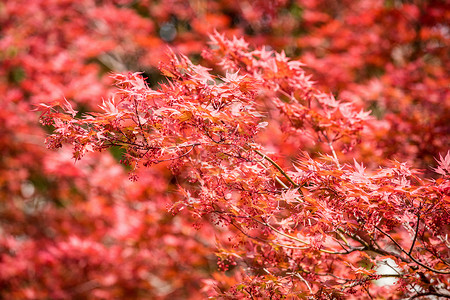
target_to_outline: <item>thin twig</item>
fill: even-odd
[[[307,242],[293,236],[287,234],[277,229],[271,225],[266,222],[263,222],[256,219],[250,216],[249,217],[260,224],[269,228],[275,232],[287,238],[301,243],[310,246],[310,243]],[[317,249],[318,251],[330,254],[347,254],[351,253],[355,251],[361,251],[365,249],[364,247],[359,248],[353,247],[349,250],[347,250],[343,252],[334,251],[322,249]]]
[[[332,144],[332,142],[328,141],[328,144],[329,148],[330,148],[334,158],[336,162],[338,168],[340,168],[340,166],[337,155]],[[327,139],[328,140],[328,136]]]
[[[148,147],[149,145],[149,143],[146,135],[145,134],[142,124],[140,120],[138,109],[138,103],[136,99],[137,98],[134,98],[134,102],[135,112],[138,123],[138,125],[140,129],[145,142]]]
[[[436,296],[440,297],[449,298],[450,300],[450,295],[446,294],[439,293],[435,292],[427,292],[423,293],[418,293],[408,299],[410,300],[425,296]]]
[[[393,239],[390,235],[382,230],[376,226],[375,227],[375,228],[389,238],[400,250],[404,253],[413,261],[417,264],[430,271],[441,274],[450,274],[450,271],[445,271],[437,270],[425,265],[416,259],[410,254],[405,250],[404,250],[402,246],[398,244],[398,242]]]
[[[373,298],[369,291],[368,287],[364,286],[362,286],[363,288],[366,292],[370,299],[374,299]]]
[[[194,149],[196,145],[194,144],[191,149],[190,149],[184,153],[176,157],[169,158],[165,159],[158,160],[158,163],[166,161],[170,161],[174,160],[179,159],[189,154]]]
[[[253,149],[255,153],[256,153],[262,157],[274,166],[295,188],[298,188],[299,186],[298,184],[294,182],[292,178],[274,161],[269,157],[262,153],[258,150],[257,149]],[[301,194],[301,191],[300,192]]]
[[[293,275],[297,277],[302,281],[304,282],[311,294],[313,294],[313,291],[311,287],[307,281],[298,273],[292,273]]]
[[[408,250],[408,255],[411,255],[413,249],[418,235],[419,227],[420,218],[420,214],[418,212],[417,216],[417,220],[415,232],[413,240],[409,251]]]

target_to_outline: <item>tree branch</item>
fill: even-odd
[[[400,250],[404,253],[413,261],[417,264],[430,271],[433,272],[440,274],[450,274],[450,271],[443,271],[434,269],[428,266],[427,266],[416,259],[410,254],[405,250],[404,250],[402,246],[398,244],[398,242],[393,239],[390,235],[382,230],[376,226],[375,227],[375,228],[390,239]]]
[[[425,296],[435,296],[442,297],[450,299],[450,295],[448,294],[444,294],[436,292],[427,292],[423,293],[418,293],[408,299],[410,300]]]
[[[419,225],[420,219],[420,215],[418,212],[417,216],[417,220],[415,232],[413,240],[409,251],[408,250],[408,255],[411,255],[413,249],[418,235]]]
[[[269,157],[262,153],[258,150],[257,149],[253,149],[255,153],[256,153],[266,160],[276,168],[295,188],[298,188],[299,186],[298,184],[294,182],[292,178],[274,161]],[[301,190],[300,193],[302,194]]]

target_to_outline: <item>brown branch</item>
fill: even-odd
[[[413,261],[417,264],[430,271],[435,273],[442,274],[450,274],[450,271],[443,271],[434,269],[422,263],[416,259],[410,254],[405,250],[403,248],[400,244],[396,241],[387,233],[382,230],[376,226],[375,227],[375,228],[390,239],[400,250],[404,253]]]
[[[444,294],[436,292],[427,292],[423,293],[418,293],[408,299],[410,300],[425,296],[435,296],[442,297],[450,299],[450,295],[446,294]]]
[[[296,183],[295,183],[291,177],[274,161],[269,157],[262,153],[258,150],[257,149],[253,149],[255,153],[256,153],[266,160],[276,168],[295,188],[298,188],[300,186]],[[300,194],[302,194],[302,192],[303,191],[299,190]]]
[[[418,212],[417,216],[417,220],[415,232],[413,240],[409,251],[408,250],[408,255],[411,255],[413,249],[416,241],[417,239],[419,229],[420,215]]]
[[[136,98],[134,98],[134,100],[135,112],[138,123],[139,128],[140,126],[141,132],[142,134],[145,142],[147,146],[149,145],[147,137],[144,132],[143,127],[140,120],[138,109],[138,104]]]
[[[195,147],[196,146],[200,144],[193,144],[191,148],[192,149],[190,149],[184,153],[176,157],[169,158],[165,159],[158,160],[158,163],[166,161],[170,161],[182,158],[182,157],[186,156],[191,152],[192,152]]]

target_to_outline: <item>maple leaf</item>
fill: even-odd
[[[449,175],[450,173],[450,151],[448,151],[445,157],[442,157],[441,153],[439,156],[440,156],[439,161],[437,158],[436,160],[438,163],[438,167],[433,169],[435,172],[444,176]]]
[[[116,105],[113,100],[114,99],[108,99],[107,101],[103,100],[102,105],[99,105],[100,108],[104,110],[107,114],[109,116],[115,116],[120,113]]]
[[[281,194],[281,199],[282,199],[288,203],[298,202],[299,197],[300,195],[298,191],[298,189],[291,189],[286,191]]]

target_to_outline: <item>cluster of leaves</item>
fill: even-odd
[[[353,210],[358,200],[351,188],[367,194],[362,206],[378,205],[379,195],[371,188],[394,189],[389,199],[413,199],[418,215],[408,212],[419,228],[418,242],[444,245],[447,229],[437,232],[445,215],[420,204],[421,197],[449,195],[445,185],[448,177],[449,109],[448,9],[444,0],[428,1],[240,0],[191,1],[103,0],[17,0],[0,2],[0,298],[28,299],[45,298],[200,298],[202,293],[268,297],[286,291],[283,286],[295,285],[292,291],[309,289],[297,275],[294,281],[280,270],[290,270],[287,263],[295,261],[271,241],[281,237],[265,225],[247,220],[266,216],[268,224],[286,234],[290,230],[280,221],[289,219],[291,207],[281,198],[304,201],[329,197],[305,183],[308,175],[317,187],[327,177],[341,189],[332,191],[343,199],[346,191],[352,195],[348,210]],[[44,110],[55,106],[58,101],[72,112],[97,111],[100,103],[111,116],[92,114],[89,123],[60,116],[62,127],[74,133],[59,141],[77,143],[77,158],[90,151],[103,149],[117,143],[109,151],[88,153],[74,165],[70,149],[47,151],[42,144],[46,133],[31,105],[45,101]],[[173,57],[175,63],[168,62],[161,68],[176,86],[168,85],[155,96],[136,75],[116,75],[122,90],[114,100],[100,101],[112,90],[108,72],[141,71],[151,85],[163,77],[153,68],[166,56],[167,44],[214,71],[215,77],[183,57]],[[411,257],[438,271],[445,266],[420,260],[434,258],[424,246],[407,237],[414,232],[395,221],[392,229],[383,219],[378,227],[397,241],[406,251],[415,246]],[[393,298],[408,294],[442,294],[443,288],[431,272],[414,271],[398,284],[407,291],[386,291]],[[330,275],[324,290],[316,290],[327,279],[299,272],[316,295],[354,291],[347,273],[340,280]],[[385,182],[374,169],[393,158],[427,169],[425,175],[437,181],[425,180],[421,174],[399,175],[394,171]],[[212,30],[244,37],[254,45],[269,45],[252,52],[242,40],[229,41],[218,35],[213,37],[216,46],[199,57]],[[367,187],[354,180],[343,183],[341,175],[351,176],[358,168],[352,161],[353,157],[368,167],[364,174],[374,186]],[[393,258],[398,266],[411,259],[387,238],[376,242],[402,257]],[[373,266],[355,249],[346,260],[366,270]],[[362,237],[375,221],[370,219],[366,228],[356,216],[347,214]],[[139,113],[116,102],[123,97],[130,100],[137,94]],[[313,235],[294,225],[291,233],[309,242]],[[272,49],[300,58],[307,66],[286,59]],[[322,264],[322,254],[308,257],[307,266]],[[326,199],[318,201],[332,211],[342,208]],[[116,132],[116,136],[88,136],[85,132]],[[318,168],[308,172],[302,165],[312,158]],[[348,227],[324,220],[327,230]],[[314,75],[316,89],[301,68],[309,69]],[[443,154],[434,173],[430,167],[439,153]],[[366,246],[345,236],[352,248]],[[254,205],[243,213],[232,210],[231,204],[240,208]],[[129,167],[119,166],[117,157],[125,153],[123,160]],[[183,77],[186,69],[194,79],[192,84]],[[176,183],[188,201],[180,201]],[[174,97],[174,107],[166,111],[171,101],[165,94]],[[364,250],[372,259],[384,256]],[[129,170],[138,181],[127,181]],[[139,99],[143,93],[157,102]],[[187,109],[179,97],[190,99]],[[227,229],[210,223],[231,224]],[[319,91],[333,92],[339,100]],[[150,168],[137,167],[165,161]],[[61,101],[66,96],[75,108]],[[311,212],[311,223],[320,217]],[[115,108],[124,115],[113,117]],[[375,287],[370,285],[370,295],[375,296]],[[362,109],[378,119],[367,118]],[[218,61],[228,72],[215,67]],[[327,239],[332,250],[338,245]],[[211,255],[218,246],[218,259]],[[131,130],[141,121],[142,129]],[[284,244],[298,243],[286,238]],[[143,140],[153,143],[150,150]],[[369,274],[358,283],[368,282]],[[300,149],[309,153],[299,157]],[[255,204],[242,200],[254,198]],[[178,213],[173,217],[167,207]],[[395,201],[396,209],[405,209]],[[244,238],[241,230],[253,238]]]
[[[43,124],[55,126],[55,132],[46,140],[49,148],[58,148],[67,143],[74,145],[74,158],[79,159],[87,152],[115,146],[124,149],[124,160],[135,171],[144,166],[170,161],[170,170],[185,180],[179,184],[184,198],[171,208],[177,212],[187,208],[194,216],[228,228],[235,235],[227,241],[218,239],[220,264],[223,270],[233,269],[228,280],[209,281],[205,289],[211,296],[248,297],[284,297],[288,295],[306,297],[381,296],[390,288],[377,286],[373,280],[387,275],[377,273],[377,267],[388,259],[393,259],[401,288],[392,287],[390,293],[402,295],[447,295],[449,264],[449,180],[448,167],[450,153],[440,159],[437,171],[442,177],[437,180],[422,179],[404,163],[392,162],[392,167],[369,172],[355,160],[354,165],[340,163],[337,153],[355,146],[366,123],[371,122],[368,113],[356,109],[352,103],[341,101],[314,88],[299,62],[290,60],[283,54],[262,48],[251,51],[243,39],[228,39],[217,33],[211,36],[212,50],[204,53],[205,57],[215,60],[226,71],[224,76],[212,75],[206,68],[194,64],[185,56],[172,54],[160,68],[168,81],[155,90],[148,87],[142,77],[135,73],[115,75],[118,91],[100,107],[103,111],[78,117],[68,102],[41,105]],[[330,154],[314,159],[304,152],[291,164],[280,165],[265,152],[264,127],[280,126],[292,134],[307,135],[328,146]]]

